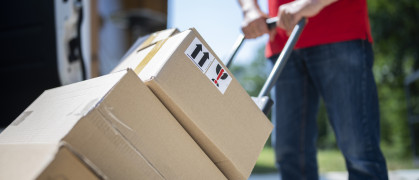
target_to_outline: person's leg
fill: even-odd
[[[336,43],[305,49],[305,56],[310,58],[307,62],[307,67],[321,95],[323,96],[332,126],[335,132],[338,145],[344,155],[349,175],[349,179],[387,179],[387,172],[385,160],[379,146],[380,139],[379,112],[377,92],[374,78],[372,73],[373,55],[371,45],[366,41],[358,40]]]
[[[272,144],[275,150],[277,167],[283,180],[310,179],[318,179],[318,172],[316,154],[317,122],[316,119],[319,101],[319,97],[317,92],[313,85],[311,80],[306,71],[305,66],[298,57],[298,53],[294,52],[291,56],[279,78],[272,92],[274,103],[272,111],[272,121],[274,124],[274,128],[272,136]],[[276,60],[277,56],[272,58]]]

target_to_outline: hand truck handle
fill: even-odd
[[[225,62],[227,68],[230,68],[232,62],[235,56],[238,51],[238,50],[241,46],[244,40],[245,39],[243,34],[240,34],[235,43],[233,46],[233,47],[229,54],[230,54],[227,61],[226,60],[226,64]],[[278,20],[277,16],[272,18],[266,19],[266,23],[269,29],[277,28],[276,27],[276,23]]]
[[[267,96],[272,88],[275,84],[278,79],[280,74],[285,66],[286,63],[288,59],[291,54],[294,47],[303,29],[306,24],[306,18],[302,18],[294,28],[284,47],[275,64],[274,65],[273,69],[267,79],[258,96],[258,97]]]

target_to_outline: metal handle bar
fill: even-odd
[[[238,50],[241,46],[244,40],[245,39],[243,34],[240,34],[235,43],[233,46],[233,47],[229,54],[230,54],[227,61],[226,62],[226,67],[228,68],[230,67],[235,56],[238,51]],[[266,23],[269,29],[277,28],[276,27],[276,23],[278,20],[277,16],[272,18],[266,19]]]
[[[286,63],[302,31],[306,23],[306,18],[302,18],[294,28],[284,47],[275,64],[262,89],[259,94],[258,97],[267,96],[272,88],[275,84],[278,79],[280,74],[285,66]]]

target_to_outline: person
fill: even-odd
[[[269,41],[266,46],[266,55],[271,61],[275,62],[294,26],[304,17],[308,19],[307,25],[303,31],[271,94],[274,100],[272,119],[275,127],[271,138],[276,157],[276,163],[283,180],[292,179],[319,179],[316,155],[317,122],[316,120],[320,96],[323,100],[339,147],[345,159],[349,179],[388,179],[385,159],[380,148],[379,106],[376,86],[372,72],[373,59],[372,40],[369,24],[366,0],[269,0],[269,15],[262,12],[256,0],[239,0],[243,16],[242,31],[247,39],[255,38],[267,33],[269,34]],[[269,30],[265,22],[266,18],[278,16],[277,29]]]

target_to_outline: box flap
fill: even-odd
[[[159,41],[163,40],[175,34],[179,33],[179,30],[176,28],[171,28],[169,29],[163,30],[153,33],[138,47],[137,51],[143,50],[145,48],[151,45],[153,45]]]
[[[163,30],[155,32],[147,36],[145,36],[137,40],[137,41],[128,51],[122,58],[121,61],[111,72],[115,72],[129,68],[133,69],[137,68],[136,67],[142,59],[144,59],[146,55],[147,55],[157,42],[164,40],[169,37],[180,32],[177,28],[171,28],[169,29]]]
[[[53,160],[53,158],[57,151],[57,144],[0,144],[0,168],[0,179],[34,179],[38,174],[42,172],[45,167]]]
[[[85,160],[68,146],[63,144],[58,148],[58,152],[55,155],[53,159],[49,164],[37,178],[38,179],[75,179],[92,180],[107,179],[107,177],[95,167],[92,163],[83,161]]]
[[[150,80],[150,78],[156,76],[160,71],[163,67],[168,59],[173,53],[180,44],[183,41],[181,41],[187,34],[183,33],[179,33],[169,38],[164,41],[161,41],[154,46],[153,55],[149,55],[148,58],[142,59],[140,60],[139,65],[145,66],[140,70],[136,71],[141,80],[146,81]],[[161,52],[160,49],[165,49]],[[141,65],[142,62],[147,62],[142,64]]]
[[[104,96],[113,86],[118,81],[127,73],[122,71],[117,73],[116,73],[69,85],[58,88],[47,90],[39,97],[14,121],[0,134],[0,144],[9,143],[58,143],[72,128],[77,122],[81,118],[99,103]]]
[[[0,170],[0,179],[54,179],[58,178],[63,179],[90,179],[94,180],[99,179],[107,179],[95,168],[90,166],[86,163],[70,150],[67,146],[60,144],[0,144]]]
[[[116,71],[121,71],[125,70],[129,68],[134,70],[142,60],[146,57],[149,52],[153,49],[154,45],[150,45],[152,46],[149,46],[140,51],[136,51],[129,55],[113,69],[111,73],[118,72]]]

